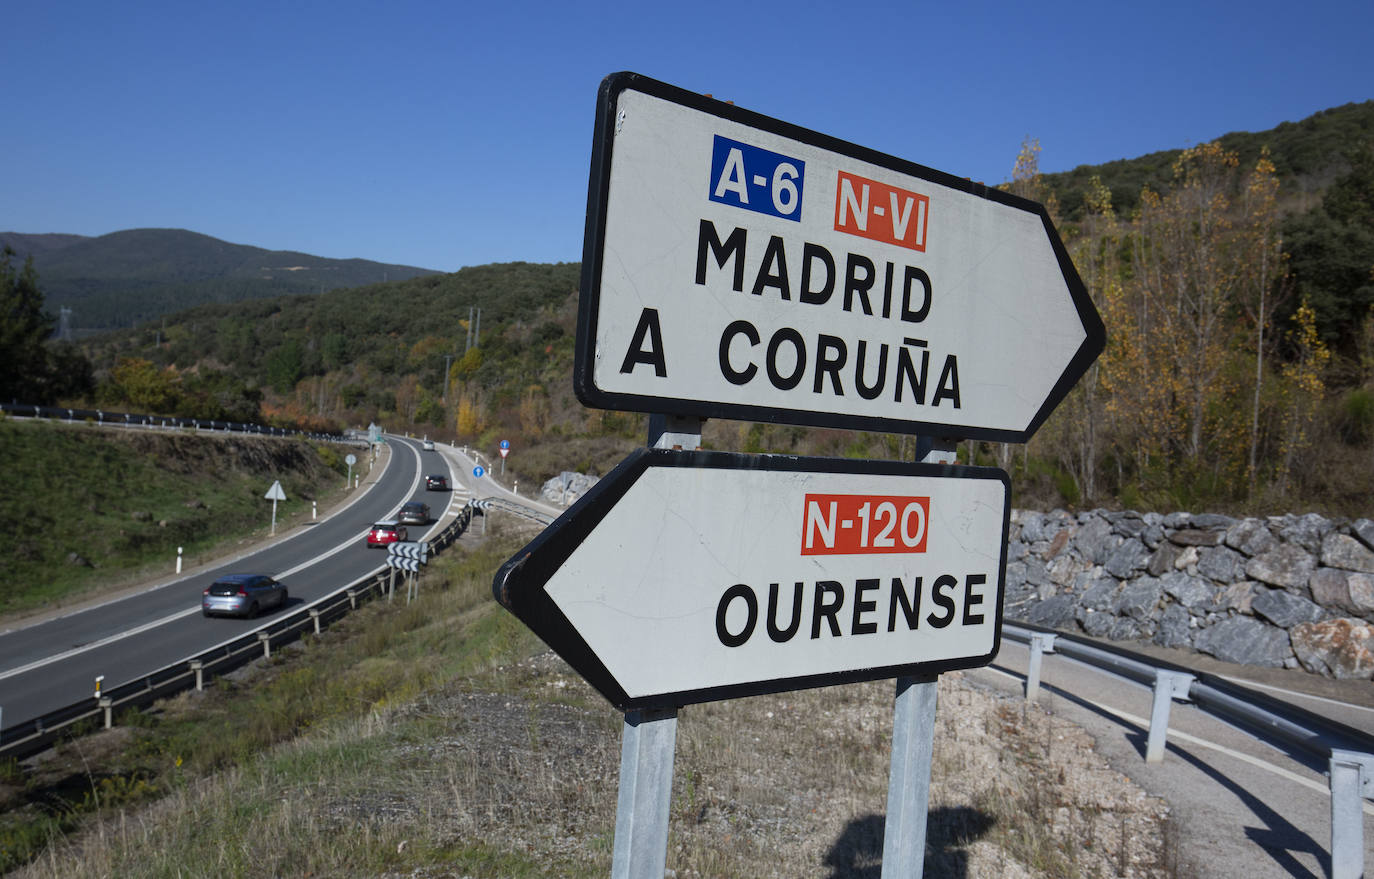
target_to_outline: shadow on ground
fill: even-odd
[[[925,875],[964,879],[968,876],[967,854],[963,847],[985,835],[993,826],[995,819],[986,813],[968,807],[934,808],[928,816],[925,862]],[[832,870],[827,879],[879,879],[881,874],[884,836],[884,816],[873,814],[850,821],[823,861]]]

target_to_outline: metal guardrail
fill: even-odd
[[[317,433],[251,423],[109,411],[98,409],[83,409],[0,402],[0,411],[15,417],[26,417],[71,422],[89,422],[111,426],[138,427],[153,429],[186,429],[285,437],[296,437],[341,443],[354,443],[366,447],[366,442],[335,434]]]
[[[1303,763],[1328,772],[1331,797],[1331,850],[1333,879],[1357,879],[1364,876],[1363,799],[1374,799],[1374,736],[1218,677],[1028,623],[1003,621],[1002,636],[1031,646],[1026,685],[1026,699],[1033,700],[1038,692],[1043,654],[1056,653],[1154,690],[1145,761],[1160,762],[1164,757],[1170,706],[1174,700],[1193,703],[1202,710],[1277,747]]]
[[[297,640],[306,631],[320,632],[322,627],[357,609],[361,602],[388,594],[388,583],[393,583],[390,568],[382,566],[330,594],[238,638],[177,661],[138,678],[0,731],[0,757],[22,758],[42,750],[65,734],[79,730],[84,722],[93,720],[107,728],[113,724],[114,711],[143,706],[188,689],[202,690],[205,675],[221,675],[260,657],[269,657],[272,648]],[[428,542],[432,554],[449,547],[468,528],[474,511],[471,502],[462,509],[454,520]]]

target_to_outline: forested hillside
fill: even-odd
[[[0,246],[9,246],[21,261],[32,255],[35,269],[42,278],[47,309],[55,315],[63,308],[72,309],[71,326],[78,330],[128,328],[157,317],[205,303],[228,303],[293,294],[313,294],[385,280],[398,280],[430,274],[432,270],[352,259],[331,259],[290,251],[273,251],[225,242],[205,235],[178,229],[135,229],[92,238],[75,235],[0,233]]]
[[[1374,470],[1374,101],[1327,111],[1303,122],[1065,175],[1040,175],[1038,143],[1028,141],[1014,158],[1009,189],[1048,204],[1107,327],[1108,348],[1058,411],[1026,447],[965,443],[963,458],[1012,468],[1017,503],[1032,506],[1113,506],[1265,513],[1311,510],[1368,515]],[[508,473],[531,484],[568,467],[603,472],[645,436],[643,415],[586,410],[573,398],[571,376],[579,266],[510,263],[326,293],[201,306],[166,320],[91,340],[83,346],[93,377],[86,395],[109,406],[330,428],[369,423],[493,449],[500,438],[512,441]],[[740,451],[898,458],[912,455],[911,437],[715,421],[705,428],[709,446]],[[9,267],[12,289],[26,289],[15,265]],[[55,381],[39,387],[84,393]]]

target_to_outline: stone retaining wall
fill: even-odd
[[[1315,514],[1239,519],[1213,514],[1111,512],[1096,510],[1082,513],[1013,511],[1009,536],[1005,617],[1114,640],[1149,640],[1161,646],[1193,648],[1226,661],[1263,666],[1296,668],[1342,679],[1374,679],[1374,520],[1333,520]]]

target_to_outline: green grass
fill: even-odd
[[[0,470],[0,534],[4,535],[4,549],[0,551],[0,614],[30,610],[140,578],[174,573],[178,546],[183,548],[183,565],[190,566],[228,541],[269,530],[272,503],[262,499],[273,480],[280,479],[289,499],[276,510],[279,528],[292,517],[309,515],[312,500],[322,500],[342,490],[342,476],[333,467],[338,457],[330,447],[295,440],[136,431],[77,424],[32,423],[0,419],[0,446],[6,463]]]

